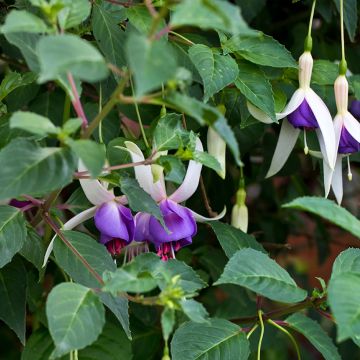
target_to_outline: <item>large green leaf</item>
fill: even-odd
[[[25,268],[22,262],[18,257],[16,259],[4,267],[0,269],[0,319],[4,321],[17,335],[22,343],[25,344],[25,332],[26,298],[27,276]]]
[[[208,223],[214,231],[220,244],[228,258],[230,258],[239,250],[246,248],[252,248],[260,251],[265,252],[261,244],[257,242],[253,236],[249,235],[238,229],[228,224],[217,221],[212,221]]]
[[[173,93],[166,98],[166,102],[172,107],[194,118],[202,126],[207,125],[212,126],[215,131],[225,140],[234,156],[236,162],[239,166],[241,164],[238,144],[234,134],[226,119],[219,110],[193,98],[177,93]]]
[[[9,72],[3,79],[0,85],[0,101],[2,100],[12,92],[20,87],[29,85],[32,83],[36,80],[36,76],[33,72],[29,72],[22,74],[15,72]]]
[[[95,4],[94,4],[92,15],[92,27],[94,36],[100,49],[103,53],[106,59],[106,60],[120,68],[126,64],[125,56],[125,34],[117,24],[111,15],[112,14],[105,9]]]
[[[338,205],[334,202],[330,200],[324,198],[318,197],[309,197],[308,196],[304,197],[298,198],[282,206],[285,208],[293,208],[310,212],[319,216],[335,224],[348,231],[360,239],[360,221],[348,211],[344,208]]]
[[[179,327],[176,331],[171,343],[171,352],[173,360],[209,360],[228,359],[247,360],[250,353],[249,342],[239,326],[223,319],[212,319],[207,323],[202,323],[188,322]]]
[[[27,232],[25,225],[25,220],[22,212],[18,209],[14,207],[5,205],[0,207],[0,268],[10,262],[13,257],[22,247],[25,241]]]
[[[45,249],[43,240],[40,236],[34,229],[29,227],[27,230],[27,236],[25,241],[20,251],[20,253],[24,258],[30,262],[40,271],[42,268],[43,261],[45,253]]]
[[[10,121],[10,128],[19,128],[31,133],[41,135],[54,134],[58,133],[60,129],[55,126],[50,120],[45,117],[32,112],[24,111],[17,111],[11,116]]]
[[[160,87],[162,83],[164,83],[174,77],[177,66],[176,58],[172,48],[166,41],[152,41],[146,37],[133,32],[129,36],[126,43],[126,53],[129,65],[134,75],[136,94],[141,95]]]
[[[333,278],[339,275],[346,273],[355,273],[360,275],[360,249],[354,248],[349,248],[338,255],[333,265],[331,277]]]
[[[197,44],[190,47],[188,52],[191,60],[194,64],[200,75],[203,81],[204,87],[204,101],[206,102],[215,94],[228,85],[234,82],[238,74],[238,67],[236,61],[229,55],[222,55],[215,51],[205,45]]]
[[[228,2],[219,0],[185,0],[176,6],[172,15],[170,23],[170,27],[191,26],[196,26],[203,29],[215,29],[220,30],[234,34],[247,34],[252,33],[243,19],[241,15],[240,8]]]
[[[16,139],[0,151],[0,166],[1,170],[0,185],[0,200],[16,197],[22,194],[42,194],[64,186],[72,181],[72,177],[76,167],[76,162],[74,157],[69,150],[61,148],[42,148],[36,145],[36,143],[23,139]]]
[[[299,332],[309,340],[314,346],[323,356],[325,360],[341,360],[338,350],[328,335],[318,323],[301,313],[295,313],[288,317],[286,321],[292,328]]]
[[[290,276],[288,272],[265,254],[250,248],[237,251],[231,258],[225,267],[224,271],[220,278],[215,284],[233,284],[245,287],[259,294],[272,300],[287,303],[293,303],[301,301],[305,299],[307,294],[306,291],[298,287],[295,282]]]
[[[48,297],[46,305],[46,312],[49,326],[49,330],[56,346],[51,356],[55,358],[68,353],[72,350],[81,349],[94,342],[100,334],[105,323],[105,311],[103,306],[99,299],[92,290],[81,285],[73,283],[61,283],[52,289]]]
[[[349,36],[350,40],[353,41],[355,37],[358,23],[358,17],[357,0],[345,0],[347,1],[343,1],[344,9],[344,20],[345,26]],[[339,12],[340,12],[340,0],[334,0],[334,1]]]
[[[27,341],[25,346],[21,354],[21,360],[40,360],[49,359],[50,356],[54,348],[54,345],[50,334],[44,329],[33,332]]]
[[[90,82],[94,82],[105,79],[109,73],[104,59],[98,50],[88,42],[74,35],[67,34],[65,35],[53,35],[45,37],[40,40],[37,47],[37,52],[40,63],[40,73],[39,82],[44,82],[57,79],[60,77],[66,77],[67,73],[71,73],[76,78]]]
[[[147,34],[151,29],[153,22],[153,18],[149,12],[147,8],[141,4],[136,6],[132,6],[126,9],[126,14],[129,21],[139,32]],[[157,26],[156,33],[162,29],[166,26],[165,20],[161,19]]]
[[[275,109],[274,98],[271,85],[269,81],[261,70],[257,66],[242,60],[239,64],[239,71],[238,76],[235,82],[236,87],[240,90],[243,95],[253,104],[267,114],[272,119],[276,122],[275,113]]]
[[[282,68],[285,67],[298,67],[290,52],[276,40],[269,36],[259,33],[258,36],[245,37],[243,36],[235,36],[226,41],[222,44],[225,53],[235,52],[247,60],[256,64]]]
[[[87,0],[62,0],[64,7],[58,14],[58,21],[60,28],[65,29],[71,28],[81,24],[89,15],[91,10],[91,3]]]

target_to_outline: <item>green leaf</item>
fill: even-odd
[[[333,278],[339,275],[346,273],[355,273],[360,275],[360,249],[350,248],[339,254],[335,261],[333,265],[331,277]]]
[[[100,334],[105,323],[105,310],[98,297],[94,294],[92,290],[81,285],[73,283],[61,283],[52,289],[48,297],[46,305],[46,313],[48,320],[49,330],[56,347],[50,358],[55,358],[68,353],[72,350],[81,349],[94,342]]]
[[[169,155],[165,155],[167,156],[161,156],[157,159],[156,160],[157,164],[161,165],[165,169],[166,173],[165,178],[166,181],[170,181],[180,185],[182,183],[185,176],[186,172],[184,164],[178,157]]]
[[[250,34],[253,32],[246,24],[241,15],[240,8],[228,2],[217,0],[184,0],[174,8],[170,23],[171,28],[185,26],[196,26],[204,30],[211,29],[215,29],[220,30],[234,34]]]
[[[38,146],[33,142],[23,139],[16,139],[0,151],[0,166],[1,170],[0,185],[0,200],[16,197],[22,194],[34,195],[35,194],[43,194],[64,186],[72,181],[72,177],[76,167],[75,159],[72,155],[69,150],[60,148],[42,148]],[[61,171],[54,171],[54,169],[61,169]]]
[[[88,264],[96,273],[100,278],[105,271],[115,271],[116,267],[110,255],[104,246],[88,235],[80,232],[72,231],[62,231],[65,237],[81,256],[85,259]],[[94,275],[74,253],[69,248],[58,236],[54,243],[54,255],[59,265],[77,282],[89,287],[100,287],[100,283]]]
[[[9,72],[4,78],[1,83],[0,86],[0,101],[1,101],[12,92],[16,89],[20,87],[28,85],[32,83],[36,80],[36,75],[33,73],[29,72],[22,74],[15,72]]]
[[[22,247],[25,241],[27,232],[25,225],[25,220],[22,212],[17,208],[10,206],[4,205],[0,207],[0,268],[10,262],[13,257]]]
[[[50,356],[54,348],[53,342],[51,337],[49,333],[44,329],[33,332],[27,341],[25,346],[21,354],[21,360],[38,360],[49,359]]]
[[[311,81],[312,83],[325,86],[326,85],[333,85],[338,75],[338,66],[336,63],[326,60],[315,60],[313,66]]]
[[[126,64],[124,47],[125,39],[125,34],[117,24],[113,18],[110,12],[106,11],[104,8],[94,4],[93,8],[92,19],[92,27],[94,36],[99,47],[106,59],[106,60],[120,68]]]
[[[87,0],[61,0],[64,6],[64,7],[58,14],[58,22],[61,29],[66,29],[74,27],[81,24],[90,14],[91,8],[91,3]]]
[[[351,41],[354,41],[355,36],[358,23],[358,18],[357,13],[358,15],[357,6],[357,0],[347,0],[343,2],[344,6],[344,21],[347,32]],[[334,1],[339,12],[340,14],[340,0],[334,0]]]
[[[188,322],[179,327],[175,333],[171,343],[171,352],[173,360],[207,360],[228,359],[247,360],[250,353],[249,342],[239,326],[223,319],[212,319],[207,323],[202,323]]]
[[[82,119],[78,118],[70,118],[72,119],[68,119],[64,125],[63,124],[62,130],[65,134],[70,135],[74,133],[79,130],[82,124]]]
[[[45,22],[40,18],[35,15],[24,10],[12,10],[8,15],[5,20],[5,24],[0,27],[0,33],[4,34],[24,32],[29,33],[46,33],[54,31],[47,26]]]
[[[37,53],[39,57],[41,71],[40,72],[39,82],[43,83],[50,80],[54,80],[61,76],[66,77],[69,72],[75,77],[82,80],[90,82],[96,82],[105,79],[109,73],[104,59],[97,49],[88,42],[74,35],[66,34],[64,35],[52,35],[42,38],[39,42],[37,48]]]
[[[328,287],[328,302],[336,320],[338,332],[337,337],[338,342],[351,337],[359,341],[360,327],[360,314],[359,310],[360,296],[360,274],[353,272],[345,272],[331,278]]]
[[[253,249],[248,248],[237,251],[231,258],[225,267],[224,271],[220,278],[215,284],[233,284],[242,286],[272,300],[287,303],[293,303],[301,301],[305,299],[307,295],[306,291],[298,287],[295,282],[290,276],[287,271],[280,266],[273,260],[263,253]]]
[[[252,63],[273,67],[292,67],[296,69],[297,65],[290,52],[276,40],[269,36],[259,33],[258,36],[234,36],[222,44],[225,53],[230,53],[234,52]]]
[[[301,197],[294,200],[282,206],[285,208],[293,208],[309,212],[317,215],[331,222],[348,231],[360,239],[360,221],[354,216],[344,208],[338,205],[334,202],[330,200],[324,198],[318,197]]]
[[[182,310],[189,319],[194,322],[200,323],[207,322],[209,314],[205,308],[201,303],[196,301],[192,299],[182,299],[180,302],[181,308]]]
[[[230,258],[239,250],[246,248],[251,248],[260,251],[265,252],[265,251],[261,244],[256,241],[254,237],[245,233],[239,229],[237,229],[230,225],[217,221],[213,221],[208,223],[212,228],[215,233],[220,244],[228,258]]]
[[[152,199],[150,195],[143,190],[135,179],[129,178],[120,178],[120,186],[121,190],[127,197],[129,203],[129,207],[135,212],[143,212],[148,213],[154,216],[164,227],[165,224],[159,207],[156,202]]]
[[[150,30],[152,26],[153,19],[149,12],[147,8],[141,5],[136,6],[132,6],[126,9],[126,14],[129,21],[139,32],[147,34]],[[156,30],[159,31],[166,26],[165,20],[161,19],[158,24]]]
[[[15,260],[0,269],[0,319],[4,321],[16,334],[20,340],[22,344],[25,344],[25,331],[26,301],[27,273],[22,262],[18,257]]]
[[[176,58],[172,48],[166,41],[152,41],[146,37],[135,33],[131,33],[126,43],[126,54],[130,68],[134,75],[136,94],[138,95],[142,95],[161,86],[162,83],[164,83],[174,77],[177,66]]]
[[[75,140],[69,139],[67,143],[74,152],[82,161],[86,167],[89,171],[92,177],[95,178],[101,173],[106,159],[106,150],[104,144],[100,144],[95,142],[91,140]]]
[[[181,135],[185,132],[181,122],[181,115],[173,113],[168,113],[159,119],[153,134],[153,147],[158,151],[169,150],[174,149],[178,149],[181,143]]]
[[[184,113],[194,118],[202,126],[207,125],[212,126],[215,131],[224,139],[232,152],[236,162],[239,166],[241,164],[238,143],[232,130],[228,124],[226,119],[219,110],[190,97],[177,93],[173,93],[166,98],[166,102],[179,111]]]
[[[192,154],[192,159],[212,169],[217,172],[221,172],[221,166],[219,162],[215,157],[204,151],[194,151]]]
[[[161,322],[163,337],[165,341],[166,342],[167,342],[174,328],[175,322],[175,313],[174,309],[168,308],[166,307],[163,311],[161,315]]]
[[[325,360],[341,360],[338,350],[328,335],[318,323],[301,313],[295,313],[288,317],[286,321],[292,328],[299,332],[309,340],[314,346],[323,356]]]
[[[260,109],[268,115],[274,121],[276,121],[275,112],[274,95],[273,97],[272,87],[269,81],[265,76],[263,72],[256,66],[252,64],[247,62],[241,61],[239,64],[239,73],[235,83],[236,86],[247,99],[254,105]]]
[[[191,60],[194,64],[200,75],[203,81],[204,87],[204,101],[206,102],[215,94],[228,85],[234,82],[238,74],[238,67],[236,61],[229,55],[222,55],[208,47],[201,44],[197,44],[190,47],[188,51]]]
[[[29,227],[27,230],[27,236],[25,241],[20,251],[20,253],[24,258],[30,262],[41,272],[45,251],[44,244],[42,239],[34,229]]]
[[[10,121],[10,128],[19,128],[28,132],[35,134],[41,135],[54,134],[59,133],[59,129],[47,118],[38,114],[26,111],[17,111],[11,116]]]
[[[356,99],[360,99],[360,75],[353,75],[349,78],[349,82],[350,86],[351,87]]]

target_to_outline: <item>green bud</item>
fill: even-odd
[[[312,37],[308,35],[309,36],[306,36],[304,44],[304,51],[306,51],[311,52],[312,48]]]
[[[346,75],[347,69],[347,63],[345,59],[342,59],[339,64],[339,75]]]

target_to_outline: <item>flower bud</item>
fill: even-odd
[[[313,64],[313,59],[311,53],[307,51],[306,51],[300,56],[299,61],[299,82],[300,88],[305,89],[309,88],[311,80]]]
[[[218,172],[218,175],[223,179],[225,179],[226,173],[226,144],[225,142],[216,131],[210,127],[208,128],[207,139],[207,145],[208,153],[217,159],[220,164],[222,170]]]
[[[248,211],[247,207],[245,203],[246,194],[245,189],[241,188],[237,191],[236,198],[237,198],[236,203],[233,208],[232,210],[231,219],[231,225],[241,230],[246,233],[248,228]]]
[[[343,75],[339,75],[335,81],[334,86],[335,97],[338,114],[345,114],[348,110],[348,82],[345,76]]]

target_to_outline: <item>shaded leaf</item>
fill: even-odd
[[[17,111],[11,116],[10,121],[10,128],[19,128],[26,131],[31,133],[40,135],[55,134],[59,132],[59,128],[58,128],[47,118],[38,114],[26,111]]]

